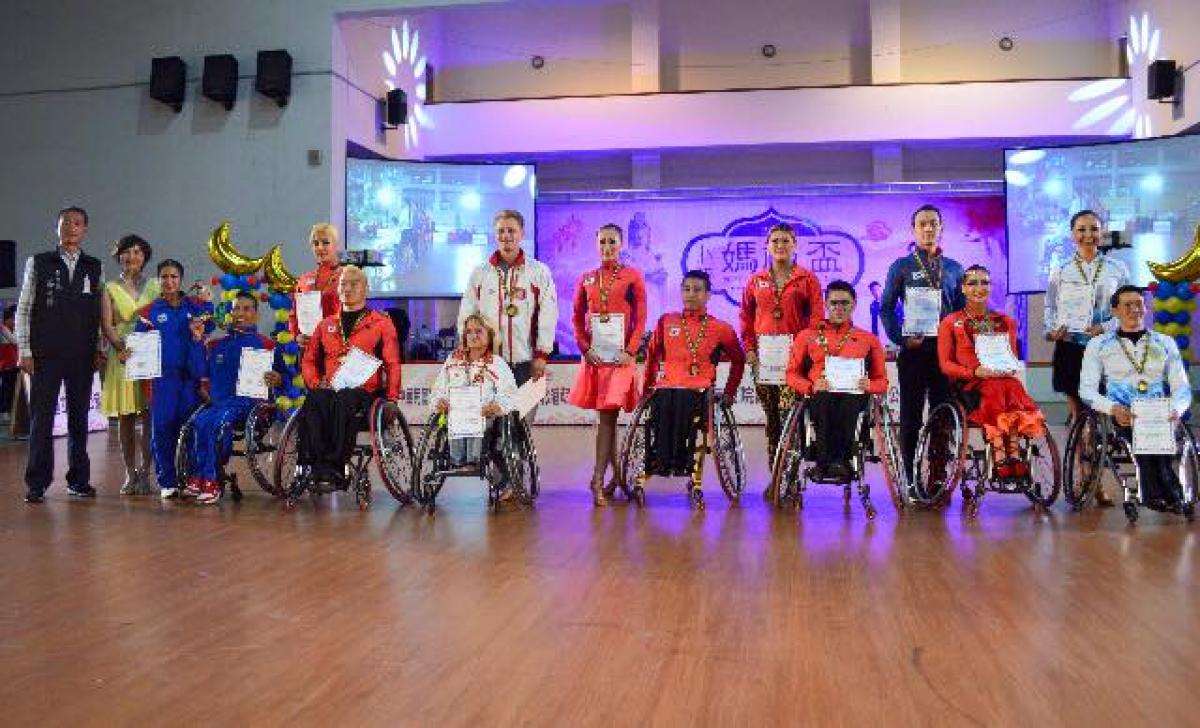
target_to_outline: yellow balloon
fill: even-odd
[[[281,409],[287,410],[291,408],[292,404],[292,400],[285,396],[279,396],[275,401],[277,406]]]
[[[290,366],[295,364],[297,359],[297,355],[293,354],[284,354],[283,359],[286,364]]]
[[[298,409],[302,407],[305,401],[306,397],[302,395],[293,400],[294,407]]]
[[[251,258],[239,251],[230,240],[231,224],[227,221],[223,221],[210,235],[207,246],[209,255],[218,268],[227,273],[242,275],[251,273],[262,267],[265,257]]]
[[[281,323],[285,323],[288,322],[289,316],[289,311],[281,309],[274,312],[275,320]]]
[[[1179,298],[1173,297],[1165,300],[1165,310],[1171,313],[1175,313],[1179,311],[1181,302]]]
[[[1192,334],[1192,327],[1189,325],[1177,325],[1179,330],[1179,334],[1185,336],[1190,337]]]
[[[281,246],[276,244],[265,257],[263,272],[271,290],[288,294],[294,293],[298,278],[288,270],[282,258],[282,251]]]
[[[290,332],[285,331],[280,333],[277,337],[277,341],[282,344],[286,344],[291,342],[293,338]]]
[[[305,384],[304,379],[302,375],[297,375],[292,379],[293,386],[301,389],[305,388]]]
[[[1194,299],[1184,301],[1181,305],[1181,310],[1192,312],[1196,311],[1196,300]]]

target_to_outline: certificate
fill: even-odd
[[[904,315],[902,332],[904,336],[936,336],[941,316],[941,289],[925,286],[905,288]]]
[[[625,319],[623,314],[616,314],[598,315],[594,314],[590,316],[591,332],[591,347],[602,362],[616,363],[625,347]]]
[[[482,413],[482,391],[479,385],[470,385],[450,388],[448,392],[448,400],[449,406],[447,422],[448,433],[449,439],[458,439],[478,437],[482,437],[484,433],[485,419]]]
[[[1057,308],[1055,325],[1060,327],[1065,326],[1069,332],[1085,332],[1092,325],[1095,296],[1095,286],[1073,282],[1065,282],[1060,284],[1057,292],[1056,303]]]
[[[1010,372],[1015,373],[1022,367],[1011,350],[1008,334],[980,334],[975,337],[975,352],[981,366],[995,371]]]
[[[826,356],[824,375],[832,392],[862,393],[859,382],[865,376],[864,359],[840,357],[836,356]]]
[[[301,334],[307,336],[311,336],[322,319],[321,291],[309,291],[295,294],[295,304],[298,327]]]
[[[236,386],[236,395],[249,398],[265,400],[269,398],[269,389],[264,379],[265,375],[272,369],[274,355],[271,350],[261,349],[250,347],[243,347],[241,351]]]
[[[762,335],[758,337],[758,362],[757,383],[767,385],[783,385],[786,381],[786,372],[790,355],[793,336],[786,335]]]
[[[547,377],[544,376],[537,380],[529,380],[518,388],[515,399],[516,409],[523,420],[545,397],[547,392]]]
[[[347,356],[342,360],[329,385],[335,390],[339,390],[360,387],[368,381],[380,367],[382,362],[376,358],[356,347],[352,347]]]
[[[1177,452],[1173,424],[1170,419],[1171,409],[1167,398],[1145,398],[1132,401],[1131,411],[1134,417],[1133,424],[1133,449],[1135,455],[1173,455]]]
[[[125,363],[126,379],[131,380],[140,380],[153,379],[161,377],[161,333],[157,330],[130,333],[126,338],[126,350],[129,355]]]

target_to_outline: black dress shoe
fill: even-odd
[[[32,504],[39,504],[44,502],[44,493],[42,492],[28,491],[24,498],[24,502]]]
[[[67,487],[68,494],[75,497],[82,498],[94,498],[97,494],[94,488],[89,485],[81,485],[69,484]]]

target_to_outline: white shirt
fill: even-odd
[[[1075,256],[1051,272],[1044,300],[1044,332],[1049,333],[1057,328],[1057,303],[1059,286],[1064,283],[1089,285],[1094,283],[1093,324],[1103,324],[1106,331],[1115,331],[1117,324],[1111,315],[1110,298],[1117,288],[1130,282],[1130,274],[1126,265],[1117,258],[1099,254],[1091,262],[1085,262]],[[1080,332],[1069,332],[1067,338],[1075,343],[1086,344],[1091,337]]]

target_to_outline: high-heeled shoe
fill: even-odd
[[[607,505],[607,500],[604,489],[602,476],[599,478],[593,478],[591,482],[590,487],[593,499],[593,505],[596,507],[603,507]]]

